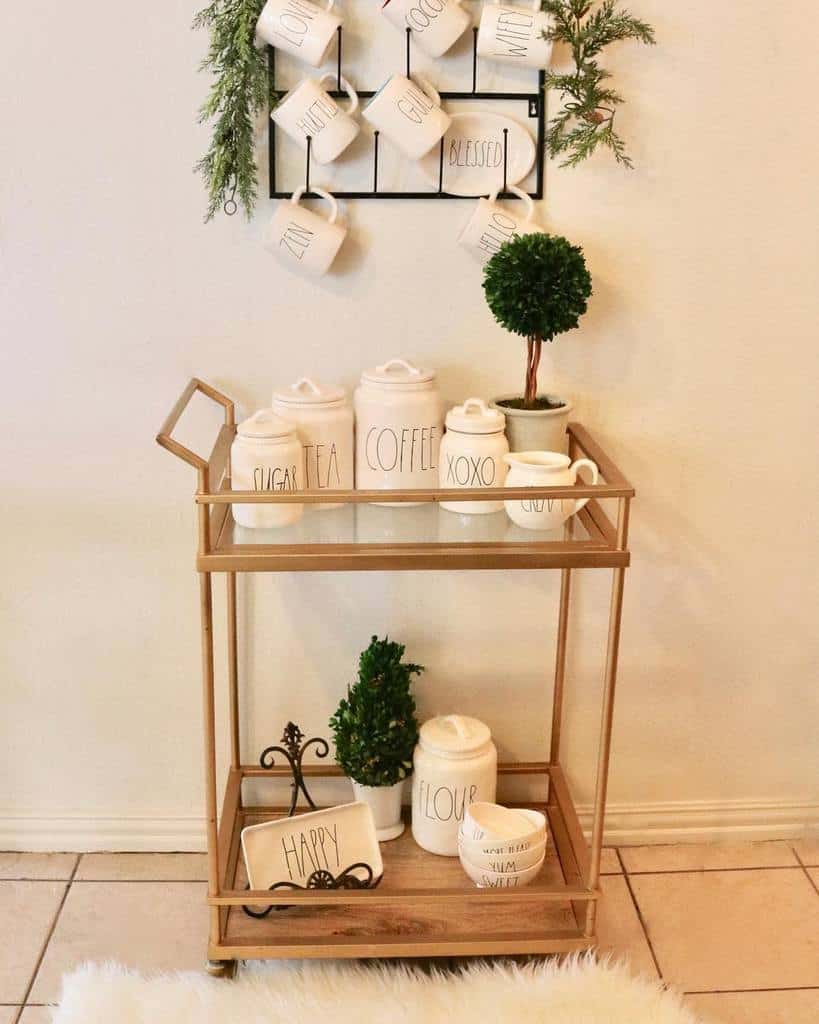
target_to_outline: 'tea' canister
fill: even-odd
[[[239,424],[231,449],[231,489],[245,491],[303,491],[302,449],[293,426],[277,417],[271,409],[263,409]],[[252,528],[268,528],[284,526],[299,520],[304,507],[301,503],[233,504],[233,517],[239,525]]]
[[[305,489],[351,490],[354,485],[354,433],[353,412],[343,388],[323,386],[304,376],[289,387],[274,391],[272,399],[272,408],[278,416],[295,426],[303,449],[303,476]],[[340,508],[339,503],[323,503],[312,507],[319,509]]]
[[[458,856],[458,831],[463,820],[465,807],[477,801],[495,802],[497,781],[497,752],[487,725],[474,718],[457,715],[448,715],[430,719],[421,726],[413,758],[412,807],[412,833],[416,842],[429,852],[445,856]]]

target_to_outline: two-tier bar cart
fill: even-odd
[[[568,426],[570,454],[594,459],[604,482],[592,485],[493,490],[413,490],[388,492],[395,504],[422,502],[422,513],[444,520],[453,515],[437,508],[441,500],[589,498],[587,505],[569,519],[560,536],[527,531],[510,535],[506,518],[496,537],[474,536],[373,540],[355,527],[370,503],[384,499],[384,491],[239,492],[230,490],[230,447],[236,432],[233,401],[209,385],[193,378],[175,404],[157,436],[158,442],[197,470],[198,549],[196,564],[200,582],[208,866],[209,968],[212,973],[229,973],[239,958],[420,957],[562,953],[594,946],[602,842],[625,570],[629,564],[628,521],[633,488],[588,432],[578,424]],[[378,888],[353,890],[248,891],[239,846],[243,826],[281,816],[288,808],[246,804],[242,787],[245,780],[284,779],[290,772],[286,766],[263,767],[243,761],[240,731],[237,626],[237,572],[272,572],[506,570],[558,569],[561,573],[549,760],[500,764],[499,774],[543,779],[542,804],[549,822],[549,856],[535,884],[528,888],[476,889],[453,858],[437,857],[418,848],[407,829],[401,838],[383,845],[384,877]],[[584,836],[560,761],[562,720],[572,571],[583,568],[613,570],[590,843]],[[300,502],[309,505],[330,500],[344,503],[343,513],[352,525],[347,535],[324,540],[309,535],[310,524],[334,513],[305,513],[303,533],[270,541],[244,537],[230,514],[232,503]],[[230,759],[221,815],[217,815],[217,779],[212,574],[223,573],[226,581]],[[223,406],[224,420],[209,459],[199,456],[171,436],[180,417],[197,391]],[[340,776],[336,767],[315,763],[304,767],[306,777]],[[249,916],[242,908],[277,908],[262,920]],[[379,509],[399,517],[413,509]]]

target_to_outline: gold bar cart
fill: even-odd
[[[629,566],[628,520],[633,488],[581,424],[568,425],[570,454],[594,459],[604,481],[594,485],[529,488],[389,491],[390,503],[424,503],[437,516],[436,502],[452,500],[589,498],[587,505],[569,519],[560,538],[534,533],[518,539],[502,532],[494,539],[363,541],[357,533],[328,542],[279,530],[273,543],[245,542],[230,513],[233,503],[342,503],[355,523],[362,503],[384,500],[384,491],[239,492],[230,490],[230,449],[236,430],[233,402],[210,385],[193,378],[179,398],[157,436],[158,443],[197,469],[198,549],[196,563],[200,584],[209,907],[208,969],[217,975],[231,972],[238,958],[418,957],[562,953],[594,946],[602,842],[625,570]],[[550,854],[535,885],[521,889],[476,889],[454,859],[434,856],[417,847],[409,833],[383,846],[384,878],[376,889],[287,891],[248,890],[239,846],[242,827],[286,814],[286,807],[247,805],[242,797],[244,779],[285,779],[287,766],[264,767],[243,763],[240,740],[236,573],[240,572],[560,569],[561,575],[549,760],[499,764],[500,775],[543,777],[545,800],[540,806],[549,820]],[[611,569],[612,581],[591,838],[586,842],[560,761],[561,733],[572,569]],[[217,818],[217,786],[212,574],[226,575],[230,759],[221,814]],[[207,461],[172,437],[178,420],[197,391],[223,406],[225,420]],[[314,764],[303,767],[306,777],[340,776],[338,767]],[[241,907],[289,907],[262,920],[245,915]]]

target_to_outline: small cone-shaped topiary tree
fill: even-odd
[[[329,724],[334,736],[337,762],[348,776],[359,784],[372,787],[391,786],[411,775],[413,751],[418,738],[418,724],[415,715],[416,704],[410,691],[413,676],[424,672],[423,666],[401,661],[406,649],[403,645],[373,636],[370,645],[360,656],[358,680],[348,689],[347,697],[342,699]]]
[[[559,334],[577,327],[581,316],[586,312],[588,299],[592,292],[591,277],[586,267],[582,248],[573,245],[565,238],[544,233],[536,233],[516,237],[502,246],[485,266],[483,284],[487,303],[497,322],[508,330],[527,338],[527,364],[525,388],[522,407],[526,409],[549,407],[547,401],[537,399],[537,376],[543,341],[550,341]]]

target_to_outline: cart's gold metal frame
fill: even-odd
[[[559,953],[588,948],[594,941],[625,569],[629,565],[628,520],[633,488],[581,424],[569,424],[570,455],[585,455],[597,463],[604,483],[558,487],[457,490],[442,489],[389,491],[391,503],[526,498],[589,498],[578,515],[588,539],[575,539],[570,517],[560,541],[532,539],[526,542],[342,544],[233,544],[231,507],[232,503],[329,502],[358,503],[384,499],[384,491],[243,492],[230,490],[230,447],[236,431],[233,401],[214,388],[193,378],[175,404],[157,436],[158,443],[197,469],[198,553],[200,591],[210,932],[208,946],[209,970],[224,974],[241,958],[320,957],[416,957]],[[285,808],[245,806],[242,780],[286,777],[287,767],[264,768],[241,763],[236,572],[389,570],[560,569],[561,576],[549,761],[500,764],[500,775],[544,776],[546,783],[545,809],[559,866],[560,881],[539,882],[528,888],[476,889],[451,871],[452,860],[424,853],[409,840],[384,845],[385,876],[381,887],[371,890],[312,890],[277,893],[241,889],[240,833],[246,822],[275,817]],[[572,569],[610,568],[612,580],[591,837],[586,842],[560,762],[561,736]],[[217,817],[217,788],[212,573],[226,574],[230,763],[221,816]],[[224,407],[224,422],[208,460],[173,439],[173,430],[192,397],[199,391]],[[241,906],[290,906],[290,912],[258,920],[242,915]],[[308,777],[341,775],[338,768],[317,764],[304,767]],[[558,928],[537,919],[558,906],[566,910]],[[604,502],[617,502],[614,522],[604,510]]]

